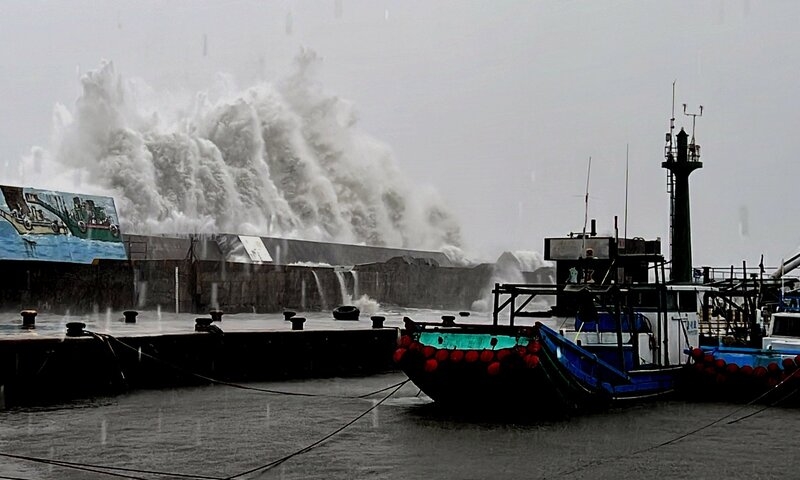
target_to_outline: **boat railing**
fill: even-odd
[[[546,317],[551,315],[550,311],[533,311],[525,310],[528,306],[536,297],[551,296],[557,295],[563,291],[565,287],[564,285],[551,284],[504,284],[496,283],[492,291],[494,301],[492,317],[494,326],[499,325],[499,314],[509,306],[509,325],[513,327],[515,318],[518,317]],[[521,297],[521,303],[517,304],[517,299]]]

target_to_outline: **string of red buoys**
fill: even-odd
[[[690,356],[694,363],[692,369],[696,377],[703,379],[713,379],[716,384],[734,384],[744,382],[751,383],[756,382],[765,387],[774,387],[791,376],[793,381],[800,380],[800,375],[794,375],[800,366],[800,355],[793,357],[776,358],[775,360],[764,365],[753,366],[749,365],[739,365],[735,363],[728,363],[725,359],[715,357],[712,353],[706,352],[699,348],[695,348],[690,351]]]
[[[518,346],[513,348],[472,350],[450,349],[440,349],[427,345],[423,345],[408,335],[402,335],[398,342],[398,348],[394,351],[393,359],[396,364],[401,364],[407,361],[419,362],[425,372],[432,373],[436,371],[443,365],[451,366],[459,363],[478,365],[485,365],[487,375],[495,376],[506,370],[522,367],[522,368],[535,369],[540,363],[539,353],[541,349],[540,340],[533,340],[526,346]]]

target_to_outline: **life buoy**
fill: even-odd
[[[119,235],[119,229],[117,225],[112,224],[110,227],[110,232],[113,237],[118,237]]]
[[[79,221],[77,225],[81,233],[86,233],[87,231],[87,226],[85,222],[83,221]]]

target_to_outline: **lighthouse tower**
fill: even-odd
[[[677,149],[672,148],[672,136],[671,132],[667,134],[666,160],[662,163],[662,167],[668,170],[668,189],[671,200],[670,231],[671,235],[671,276],[670,280],[674,283],[692,283],[692,252],[689,183],[689,174],[703,166],[700,160],[700,146],[695,143],[693,126],[692,138],[688,139],[688,135],[682,127],[676,137]],[[692,114],[694,123],[695,117],[703,114],[700,106],[700,115]]]

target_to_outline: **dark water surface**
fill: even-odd
[[[741,407],[729,405],[664,402],[564,420],[523,424],[459,419],[442,414],[409,383],[383,404],[317,448],[288,460],[271,470],[237,478],[305,479],[520,478],[615,479],[619,478],[696,479],[719,478],[800,478],[799,434],[800,411],[773,407],[754,417],[730,425],[725,421],[670,445],[638,454],[634,452],[668,441],[726,415]],[[290,396],[255,392],[222,386],[139,392],[43,409],[0,410],[0,452],[86,463],[225,478],[275,460],[315,442],[365,412],[386,394],[378,394],[366,399]],[[362,395],[404,380],[402,373],[362,378],[313,380],[249,385],[265,388],[347,397]],[[0,457],[0,477],[36,479],[100,479],[112,476]],[[139,478],[175,478],[128,472],[117,472]],[[757,409],[746,407],[731,420]]]

